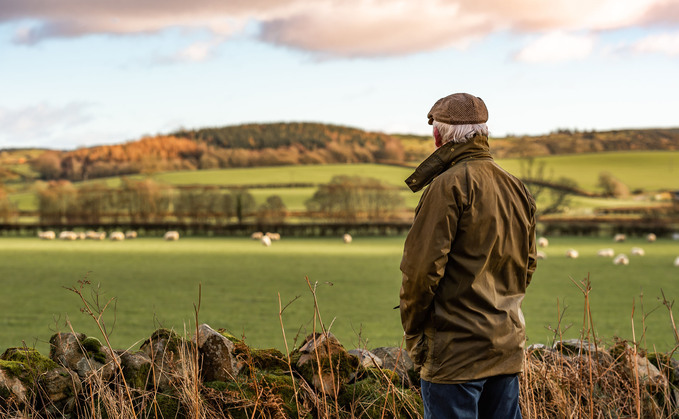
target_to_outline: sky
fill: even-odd
[[[191,0],[0,0],[0,148],[38,147],[66,149],[131,141],[150,135],[167,134],[177,130],[255,123],[286,122],[321,122],[392,134],[431,135],[426,115],[437,99],[461,91],[481,97],[488,107],[491,136],[546,134],[559,129],[598,130],[679,126],[679,0]]]

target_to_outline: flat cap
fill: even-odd
[[[473,124],[485,123],[488,119],[488,111],[482,99],[478,97],[465,93],[456,93],[440,99],[435,103],[427,115],[429,124],[432,125],[434,120],[452,125]]]

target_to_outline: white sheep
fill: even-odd
[[[40,231],[42,232],[38,232],[38,237],[43,240],[54,240],[56,237],[56,235],[54,231]]]
[[[614,258],[613,263],[616,265],[627,265],[629,264],[629,260],[627,256],[624,254],[619,254]]]
[[[545,252],[541,251],[537,251],[537,259],[539,260],[543,260],[547,258],[547,256]]]
[[[266,247],[272,246],[271,245],[272,242],[271,239],[268,235],[263,235],[261,239],[261,243]]]
[[[614,249],[610,248],[606,248],[598,250],[597,255],[601,257],[614,257]]]
[[[679,267],[679,255],[674,261],[674,263],[673,263],[675,267]]]
[[[258,231],[251,234],[251,239],[254,240],[261,240],[263,236],[263,233],[260,231]]]
[[[537,243],[539,247],[548,247],[549,243],[548,239],[544,237],[540,237],[539,239],[538,237]]]
[[[644,256],[645,254],[645,250],[639,247],[633,247],[631,250],[631,254],[635,256]]]
[[[125,240],[125,235],[124,233],[119,231],[114,231],[116,232],[112,232],[109,237],[111,241],[121,241]]]
[[[646,240],[649,242],[655,242],[657,238],[657,237],[654,233],[650,233],[646,236]]]
[[[72,231],[62,231],[59,235],[59,239],[64,240],[77,240],[78,238],[78,234]]]
[[[133,239],[137,238],[138,235],[136,231],[130,230],[125,233],[125,238],[128,239]]]
[[[574,259],[579,257],[579,253],[577,250],[573,249],[569,249],[566,253],[566,257]]]
[[[280,240],[281,237],[279,233],[274,233],[268,232],[264,235],[267,236],[273,241],[277,241]]]
[[[179,233],[176,231],[167,231],[164,235],[164,240],[169,241],[175,241],[179,240]]]
[[[343,242],[348,244],[352,242],[352,236],[349,234],[344,234],[343,237]]]
[[[617,242],[624,242],[626,239],[626,235],[624,234],[616,234],[614,237],[614,241]]]

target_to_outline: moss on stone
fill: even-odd
[[[0,368],[4,371],[11,377],[19,378],[21,379],[25,377],[29,371],[23,363],[15,361],[0,360]]]
[[[345,385],[338,398],[338,402],[345,410],[355,412],[357,417],[367,418],[384,417],[417,417],[423,415],[423,408],[421,399],[417,393],[409,389],[404,389],[388,385],[383,379],[375,376],[370,377],[352,384]]]
[[[22,348],[8,348],[0,357],[2,360],[18,362],[24,364],[26,368],[33,372],[37,375],[45,372],[51,370],[58,368],[58,364],[57,363],[41,354],[36,349]]]
[[[87,356],[102,364],[106,364],[107,360],[107,356],[105,352],[102,351],[102,344],[97,338],[93,337],[87,337],[80,342],[80,343],[86,353]]]
[[[124,376],[127,384],[139,389],[145,389],[147,384],[149,374],[151,370],[151,363],[145,363],[140,366],[138,370],[131,370],[128,368],[124,369]]]
[[[262,382],[270,389],[272,393],[280,397],[284,408],[288,417],[298,417],[297,403],[295,397],[295,390],[300,387],[294,383],[292,376],[288,375],[273,373],[262,374]]]
[[[184,418],[185,416],[181,411],[179,401],[176,397],[162,393],[156,393],[156,402],[158,409],[160,413],[160,417],[165,418]],[[153,408],[151,408],[151,412],[153,412]]]

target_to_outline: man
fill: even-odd
[[[488,145],[487,109],[482,99],[465,93],[457,93],[438,100],[427,115],[436,141],[437,150],[423,162],[405,182],[415,192],[427,186],[416,209],[413,224],[406,239],[400,268],[403,274],[400,296],[400,312],[409,354],[420,371],[425,418],[520,418],[518,373],[522,371],[524,358],[525,326],[520,304],[536,267],[535,226],[535,201],[522,182],[499,167],[492,159]]]

